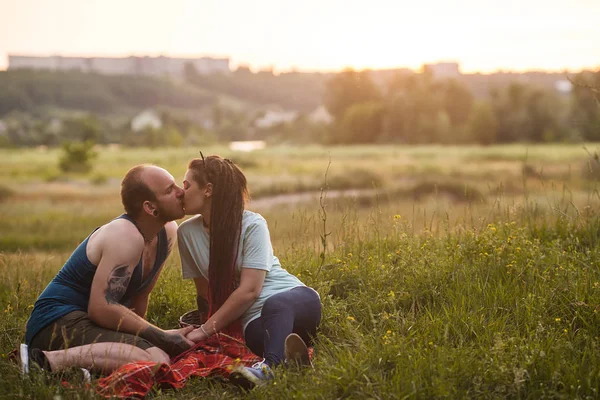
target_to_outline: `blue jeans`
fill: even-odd
[[[265,358],[265,362],[270,366],[275,366],[281,363],[284,358],[285,339],[291,333],[297,333],[309,346],[316,333],[316,329],[320,322],[322,309],[320,299],[316,291],[306,286],[301,286],[269,297],[264,304],[260,317],[250,322],[245,329],[245,338],[246,344],[252,352]]]

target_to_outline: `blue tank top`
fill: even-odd
[[[31,315],[27,323],[25,339],[26,343],[30,344],[35,335],[42,329],[51,323],[73,311],[82,311],[87,312],[93,279],[96,271],[97,266],[91,263],[87,256],[86,249],[91,233],[75,250],[58,273],[48,285],[36,301]],[[150,284],[168,255],[168,241],[164,227],[159,231],[156,257],[154,265],[148,277],[142,282],[143,275],[142,258],[135,268],[125,294],[119,303],[129,308],[134,296]],[[134,221],[126,213],[116,219],[127,219],[135,225]],[[96,228],[92,233],[100,228]]]

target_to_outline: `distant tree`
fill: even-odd
[[[165,144],[170,147],[179,147],[183,145],[184,141],[184,139],[182,135],[178,129],[172,126],[170,127],[169,127],[164,130]]]
[[[325,105],[329,113],[339,122],[349,108],[357,104],[371,102],[378,102],[381,98],[381,94],[378,88],[371,79],[368,71],[355,71],[351,69],[346,70],[337,74],[326,84],[325,99]]]
[[[412,143],[414,139],[415,132],[417,128],[418,110],[421,97],[426,96],[424,93],[423,82],[421,76],[415,74],[411,75],[400,74],[396,74],[390,81],[387,86],[387,90],[385,98],[385,110],[384,137],[385,141]]]
[[[464,86],[455,81],[435,81],[429,72],[418,74],[401,74],[394,76],[388,84],[385,98],[386,108],[384,141],[395,141],[407,143],[456,143],[459,139],[454,137],[457,130],[463,130],[474,99]]]
[[[217,143],[217,138],[213,131],[191,130],[188,134],[184,139],[183,146],[211,145]]]
[[[574,126],[580,133],[583,139],[589,141],[600,141],[600,70],[594,73],[588,72],[582,72],[575,77],[572,94],[572,100],[571,118],[575,126]]]
[[[478,143],[485,145],[489,145],[495,143],[497,134],[498,122],[492,108],[488,102],[480,102],[473,107],[468,123],[469,135],[469,139]]]
[[[491,103],[498,123],[497,138],[499,142],[509,142],[522,141],[539,142],[564,138],[567,134],[564,110],[568,108],[562,104],[556,93],[517,83],[513,83],[505,89],[493,91],[491,98]]]
[[[563,139],[567,137],[567,130],[566,126],[568,105],[553,92],[540,89],[531,90],[527,105],[527,112],[530,118],[531,124],[531,133],[529,140],[535,142],[549,142]]]
[[[223,123],[224,115],[223,107],[217,102],[215,102],[211,110],[211,115],[214,129],[215,128],[217,128]]]
[[[337,123],[332,138],[333,143],[356,144],[363,144],[376,142],[382,133],[383,127],[384,105],[379,102],[366,102],[354,104],[347,108],[342,118],[341,122]]]
[[[89,116],[72,118],[64,120],[62,129],[60,135],[63,140],[74,141],[82,141],[103,142],[103,130],[100,121],[94,116]]]
[[[413,143],[450,143],[453,141],[450,134],[452,128],[450,119],[448,115],[445,111],[441,110],[433,115],[423,114],[419,114],[417,120],[417,124],[414,132]]]
[[[524,87],[519,84],[514,84],[508,89],[496,89],[491,92],[491,104],[498,123],[497,134],[497,141],[503,143],[518,141],[521,138],[528,136],[527,127],[527,117],[524,105],[525,101]]]
[[[220,141],[234,141],[245,140],[247,137],[248,127],[243,121],[234,119],[230,119],[221,124],[221,125],[216,131],[217,136]]]
[[[29,97],[26,92],[19,88],[12,85],[8,85],[8,86],[0,90],[0,116],[5,115],[13,111],[26,111],[32,108],[33,103]]]
[[[94,143],[90,140],[80,142],[73,142],[67,141],[62,144],[62,153],[59,160],[59,167],[61,171],[66,172],[88,173],[92,168],[92,162],[98,155],[96,151],[94,151]]]
[[[230,74],[223,74],[197,75],[190,71],[186,74],[186,80],[195,87],[205,91],[236,98],[245,102],[263,105],[277,105],[282,108],[309,112],[320,106],[323,95],[325,75],[316,73],[283,73],[275,76],[271,71],[264,71],[260,73],[254,73],[247,67],[241,66]]]
[[[474,100],[473,96],[466,86],[453,79],[445,82],[442,86],[442,107],[450,119],[451,124],[454,126],[458,126],[467,122],[473,106]]]

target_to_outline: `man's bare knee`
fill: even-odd
[[[160,363],[170,364],[170,358],[167,353],[166,353],[161,349],[157,347],[151,347],[145,350],[148,355],[149,355],[149,360],[147,361],[152,361]]]

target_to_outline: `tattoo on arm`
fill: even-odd
[[[105,293],[105,298],[108,304],[118,304],[125,294],[129,284],[131,278],[132,272],[128,270],[128,265],[120,265],[115,267],[109,275],[107,282],[107,287]]]

